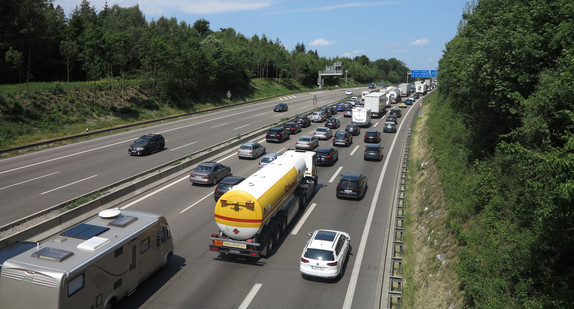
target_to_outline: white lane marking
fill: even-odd
[[[258,292],[262,285],[261,283],[256,283],[248,294],[245,298],[244,300],[238,308],[239,309],[247,309],[254,298]]]
[[[59,171],[55,172],[41,176],[34,178],[10,185],[0,188],[0,190],[1,190],[15,186],[22,184],[39,179],[46,177],[52,176],[53,175],[59,173]]]
[[[224,123],[210,127],[212,128],[216,128],[222,126],[228,125],[230,123]]]
[[[383,179],[387,169],[390,155],[387,155],[384,165],[378,180],[373,200],[372,200],[367,218],[362,235],[352,272],[348,288],[346,294],[343,309],[348,309],[352,307],[352,304],[362,262],[373,218],[382,185]],[[388,154],[392,154],[398,135],[395,135]]]
[[[251,125],[252,124],[248,124],[234,128],[234,130],[237,130]]]
[[[211,193],[207,195],[197,201],[180,212],[181,213],[183,213],[195,206],[195,205],[199,203],[205,199],[211,196],[213,196],[213,193]]]
[[[312,203],[308,209],[307,209],[302,217],[297,224],[293,229],[290,234],[292,235],[296,235],[304,223],[317,205],[316,203]]]
[[[197,142],[192,142],[187,144],[174,148],[170,148],[170,151],[174,151],[178,149],[180,149],[191,145],[196,143]]]
[[[373,126],[374,127],[376,127],[379,123],[380,122],[376,122]]]
[[[329,179],[329,183],[332,183],[339,174],[339,173],[342,169],[344,167],[340,166],[335,172],[331,178]]]
[[[46,191],[40,194],[42,195],[58,190],[75,184],[80,182],[99,176],[97,175],[93,175],[91,176],[90,176],[68,184],[63,186],[58,187],[51,190]]]
[[[0,171],[0,174],[8,173],[26,168],[32,167],[38,165],[55,161],[67,158],[94,151],[124,143],[127,143],[134,140],[131,139],[130,140],[124,141],[119,142],[99,147],[94,148],[76,153],[71,154],[47,160],[38,162],[31,164],[12,169],[4,171]]]
[[[219,163],[231,157],[236,155],[237,154],[236,151],[233,151],[231,154],[226,157],[219,159],[221,160],[219,160],[215,162]]]
[[[162,191],[184,180],[188,180],[188,176],[187,176],[177,180],[170,184],[160,188],[140,198],[121,207],[119,208],[121,209],[125,209],[130,207],[137,203]]]
[[[357,145],[350,154],[351,156],[356,152],[359,147],[358,145]]]

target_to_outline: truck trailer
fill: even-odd
[[[364,102],[364,107],[370,109],[371,113],[371,117],[376,118],[380,118],[385,114],[386,110],[386,95],[382,92],[373,92],[366,96]]]
[[[410,94],[410,85],[407,83],[402,83],[398,85],[401,93],[401,96],[409,96]]]
[[[318,178],[316,174],[316,154],[312,151],[306,151],[288,150],[276,159],[247,178],[231,190],[222,195],[215,205],[214,215],[219,231],[210,236],[210,250],[224,254],[254,257],[268,257],[272,254],[274,246],[285,232],[290,222],[296,217],[297,213],[305,207],[315,191]]]
[[[426,95],[427,91],[427,84],[424,82],[426,81],[415,81],[415,85],[416,93],[422,95]]]

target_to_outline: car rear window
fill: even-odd
[[[332,261],[334,260],[334,256],[332,251],[317,249],[308,248],[305,253],[304,257],[311,259],[327,261]]]
[[[344,188],[350,189],[358,187],[358,183],[354,181],[348,180],[342,180],[339,185],[340,186]]]
[[[262,163],[268,163],[272,162],[275,158],[269,157],[263,157],[261,160]]]
[[[302,137],[298,140],[303,141],[309,141],[312,139],[308,137]]]
[[[344,132],[337,132],[336,135],[336,137],[341,138],[342,138],[346,137],[346,133]]]

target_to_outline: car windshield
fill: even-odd
[[[304,257],[311,259],[327,261],[332,261],[334,260],[334,256],[332,251],[330,251],[319,249],[308,248],[305,253]]]

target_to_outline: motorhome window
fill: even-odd
[[[60,234],[61,236],[65,236],[77,238],[87,240],[104,232],[110,229],[105,227],[88,224],[80,224],[76,226],[65,231]]]
[[[78,276],[72,279],[68,282],[67,291],[68,298],[74,294],[78,291],[83,288],[85,283],[84,275],[83,273]]]
[[[114,254],[114,258],[116,258],[121,255],[123,254],[123,247],[119,247],[119,248],[115,250]]]
[[[140,243],[140,254],[142,254],[147,251],[150,247],[150,238],[148,237]]]

